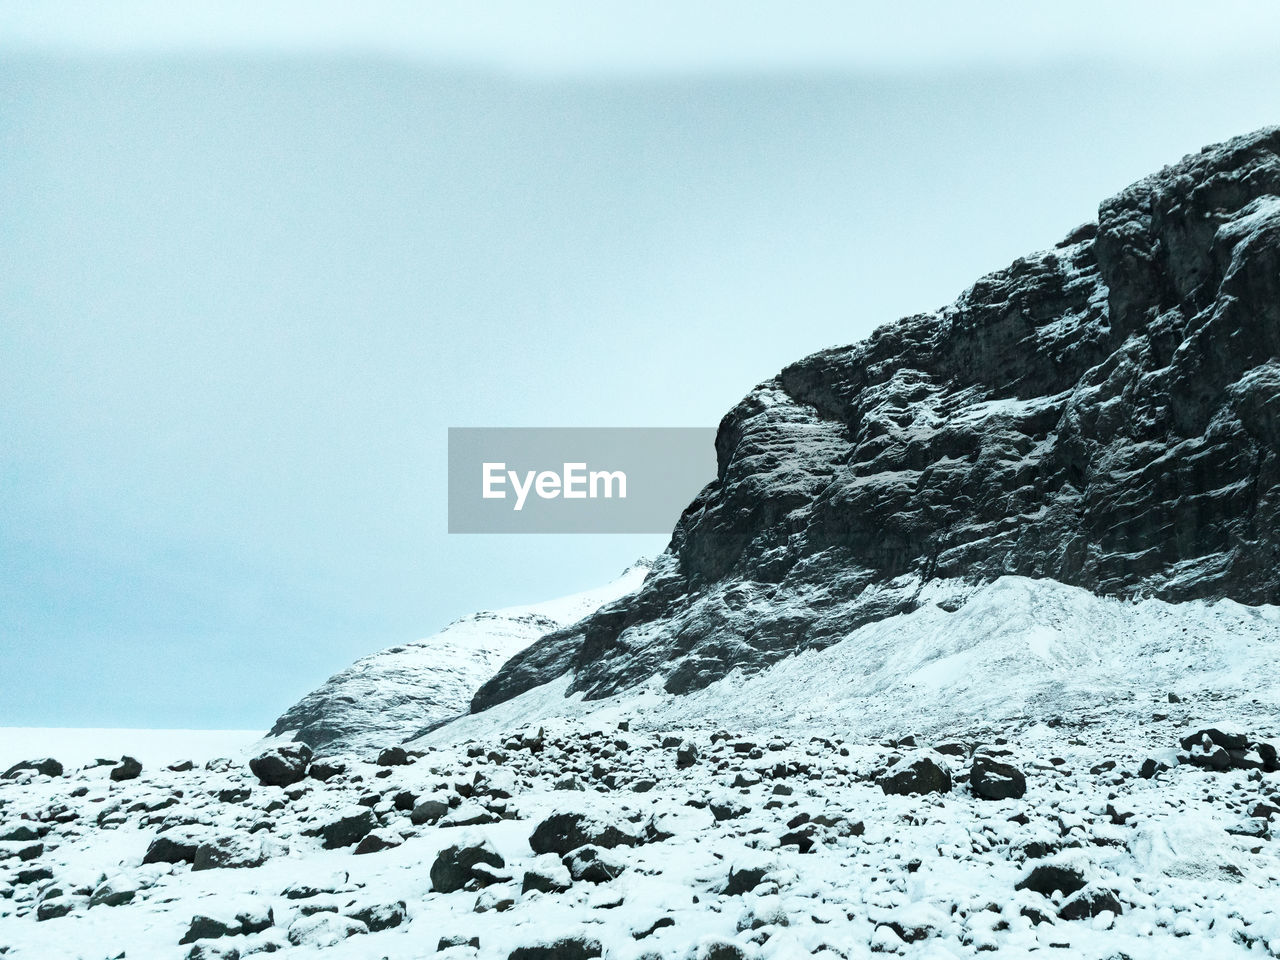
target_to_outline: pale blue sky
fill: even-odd
[[[404,19],[417,5],[342,7],[232,7],[118,6],[55,4],[0,6],[0,725],[264,727],[296,697],[360,654],[427,634],[472,609],[527,602],[593,586],[664,543],[663,537],[451,537],[445,534],[444,452],[449,425],[711,425],[752,385],[808,351],[861,338],[879,323],[947,302],[981,273],[1057,240],[1111,191],[1205,143],[1280,120],[1280,63],[1261,46],[1277,24],[1262,5],[1228,4],[1212,23],[1185,4],[1133,5],[1122,18],[1086,3],[1033,14],[1003,3],[957,21],[949,5],[907,5],[870,17],[844,4],[782,5],[630,5],[438,5],[428,21]]]

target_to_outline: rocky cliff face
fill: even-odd
[[[1204,149],[1102,203],[1097,223],[1077,228],[1053,250],[1027,257],[977,282],[951,306],[882,328],[864,342],[807,357],[755,389],[723,419],[717,439],[718,476],[684,512],[668,548],[637,595],[608,606],[578,625],[549,634],[507,663],[474,697],[471,710],[481,710],[572,670],[571,690],[598,699],[659,675],[672,694],[698,690],[736,668],[751,673],[799,650],[826,647],[865,622],[915,608],[923,584],[937,577],[984,582],[1005,574],[1054,579],[1107,595],[1184,599],[1227,597],[1250,604],[1280,602],[1280,127]]]

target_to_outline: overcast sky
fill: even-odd
[[[956,3],[949,0],[901,0],[895,3],[851,3],[846,0],[697,0],[536,0],[366,0],[360,3],[311,0],[265,3],[260,0],[119,0],[115,2],[43,0],[39,3],[9,3],[0,8],[0,43],[70,51],[184,51],[196,48],[306,54],[358,51],[554,74],[781,69],[868,68],[913,71],[968,65],[1031,64],[1058,57],[1117,58],[1132,64],[1274,55],[1280,8],[1266,0],[1161,0],[1157,2],[1076,1],[1065,5],[1008,0]]]
[[[639,553],[661,550],[665,537],[449,537],[445,532],[444,448],[448,426],[711,425],[754,384],[808,351],[861,338],[879,323],[948,302],[982,273],[1057,240],[1123,185],[1201,145],[1280,120],[1276,5],[1220,4],[921,5],[757,4],[651,4],[411,4],[4,4],[0,21],[0,724],[265,728],[292,700],[358,656],[433,632],[458,614],[579,591],[610,578]]]

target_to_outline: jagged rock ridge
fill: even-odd
[[[950,306],[882,328],[861,344],[813,354],[758,387],[723,418],[717,438],[718,476],[688,508],[641,591],[570,628],[551,633],[508,662],[471,701],[476,712],[573,670],[569,691],[600,698],[660,675],[671,694],[702,688],[736,668],[752,673],[798,650],[828,646],[865,622],[913,609],[922,585],[935,577],[984,582],[1005,574],[1050,578],[1108,595],[1186,599],[1227,597],[1250,604],[1280,602],[1280,143],[1280,128],[1269,128],[1204,150],[1137,183],[1101,205],[1097,223],[1079,227],[1053,250],[1024,258],[978,282]]]
[[[539,604],[476,613],[460,618],[435,635],[415,642],[391,647],[362,659],[336,674],[287,710],[276,722],[268,735],[302,741],[318,753],[372,751],[407,740],[466,711],[471,696],[501,663],[548,632],[572,624],[604,604],[636,590],[651,565],[642,559],[604,587]]]

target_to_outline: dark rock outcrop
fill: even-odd
[[[717,437],[718,475],[686,510],[642,589],[571,627],[551,633],[509,661],[472,699],[474,713],[572,670],[571,692],[602,698],[659,675],[674,694],[702,688],[737,667],[750,674],[792,653],[835,643],[863,623],[913,609],[920,587],[932,577],[984,581],[1008,574],[1057,580],[1110,596],[1146,595],[1171,600],[1228,597],[1244,603],[1280,603],[1280,128],[1272,127],[1204,150],[1129,187],[1101,205],[1097,223],[1078,228],[1052,250],[1024,258],[978,281],[951,306],[884,327],[859,344],[810,355],[754,390],[722,419]]]
[[[197,847],[193,860],[193,870],[198,871],[214,869],[245,869],[260,866],[266,861],[267,857],[261,843],[251,838],[230,835],[212,838]]]
[[[1237,770],[1259,770],[1269,772],[1280,770],[1280,764],[1276,744],[1270,740],[1256,738],[1239,730],[1226,730],[1209,726],[1179,739],[1182,751],[1177,754],[1178,762],[1216,771]]]
[[[564,863],[573,880],[594,883],[603,883],[615,879],[625,871],[626,865],[607,851],[592,845],[585,845],[564,856]]]

